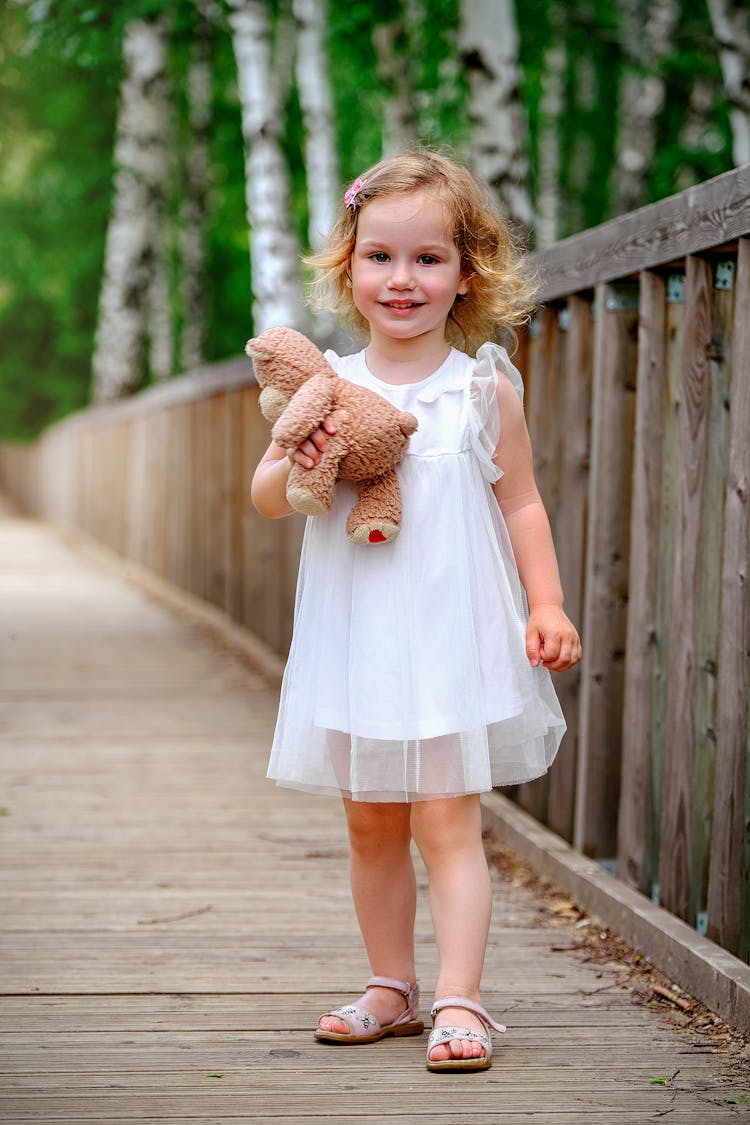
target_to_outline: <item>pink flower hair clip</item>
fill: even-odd
[[[356,197],[366,184],[366,180],[358,176],[345,193],[344,198],[345,207],[353,211],[357,210],[358,205]]]

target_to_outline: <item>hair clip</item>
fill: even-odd
[[[358,206],[356,198],[358,194],[366,184],[366,180],[359,177],[351,184],[344,196],[344,203],[346,208],[356,211]]]

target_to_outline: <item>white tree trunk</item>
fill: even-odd
[[[337,150],[335,137],[333,100],[325,41],[326,13],[326,0],[294,0],[293,11],[297,24],[296,79],[305,132],[305,162],[309,219],[308,232],[310,246],[315,252],[321,249],[334,222],[340,187]]]
[[[733,141],[733,159],[736,166],[750,162],[750,9],[746,0],[708,0],[708,6],[715,37],[717,41],[725,89],[730,108],[730,119]]]
[[[211,38],[208,23],[199,22],[192,47],[187,79],[187,89],[190,133],[186,160],[184,194],[180,221],[181,299],[184,319],[180,339],[180,370],[186,371],[198,366],[204,360],[206,331],[205,260],[206,203],[209,181],[209,137],[211,102]]]
[[[267,7],[263,0],[230,0],[230,23],[237,68],[245,151],[246,197],[249,228],[253,299],[253,329],[256,334],[271,326],[282,324],[304,330],[305,318],[299,262],[298,240],[291,226],[289,203],[289,181],[280,141],[281,113],[274,81]]]
[[[123,45],[124,71],[116,129],[114,191],[112,211],[106,238],[104,270],[92,367],[94,401],[103,402],[121,397],[137,387],[143,376],[145,334],[154,268],[154,244],[165,180],[165,143],[163,123],[166,41],[164,26],[159,22],[137,20],[127,25]]]
[[[562,38],[545,51],[543,61],[541,116],[538,145],[538,176],[536,246],[540,250],[550,246],[558,240],[560,231],[561,165],[560,120],[564,103],[563,81],[566,59],[566,52]]]
[[[617,157],[614,169],[614,196],[617,213],[633,210],[644,202],[646,191],[646,177],[654,154],[657,123],[665,102],[665,84],[660,72],[661,62],[670,51],[678,12],[677,0],[619,0],[620,33],[626,59],[619,100]]]
[[[577,128],[567,155],[566,178],[569,188],[565,202],[566,226],[569,232],[581,231],[587,224],[584,193],[591,180],[595,156],[595,142],[589,131],[583,128]],[[596,67],[591,57],[583,56],[577,60],[573,73],[573,84],[571,112],[575,119],[579,113],[588,115],[596,104],[599,94],[599,80]]]
[[[167,89],[166,65],[160,81],[151,85],[155,121],[159,121],[158,130],[159,145],[161,149],[160,182],[154,185],[153,204],[153,267],[147,307],[148,365],[154,381],[164,381],[174,373],[174,352],[172,326],[172,307],[169,278],[169,256],[172,231],[167,212],[167,201],[172,154],[175,140],[174,125]]]
[[[513,0],[461,0],[461,24],[460,43],[464,66],[469,75],[471,94],[469,113],[471,124],[471,162],[477,174],[488,183],[498,206],[508,218],[526,227],[533,225],[533,212],[530,198],[525,115],[520,96],[519,43]]]
[[[383,105],[382,152],[383,157],[415,149],[418,143],[418,130],[410,76],[409,53],[406,29],[402,20],[397,19],[390,22],[378,24],[373,30],[373,41],[377,62],[378,72],[386,92]]]

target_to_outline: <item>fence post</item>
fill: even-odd
[[[583,622],[584,659],[581,675],[580,726],[574,841],[577,848],[594,857],[613,857],[616,853],[616,815],[619,787],[624,653],[628,585],[629,517],[635,375],[637,359],[638,294],[636,285],[620,286],[601,285],[596,287],[594,369],[592,400],[592,429],[585,595]]]
[[[750,490],[750,342],[750,237],[739,241],[736,283],[731,394],[731,423],[723,543],[717,713],[716,730],[717,737],[713,827],[708,894],[708,936],[732,952],[747,956],[750,935],[742,930],[742,874],[746,816],[746,758],[748,754],[748,699],[750,692],[750,576],[747,569],[750,556],[750,522],[747,497]]]
[[[656,624],[659,564],[662,460],[666,371],[666,318],[664,277],[650,270],[640,274],[640,299],[632,505],[631,509],[629,583],[622,739],[622,767],[618,835],[618,874],[637,889],[648,892],[652,875],[648,862],[649,805],[651,800],[652,698],[655,669],[655,651],[658,640]]]
[[[711,270],[709,262],[693,255],[687,258],[686,325],[684,341],[682,389],[680,404],[678,472],[669,661],[670,665],[664,767],[659,880],[662,905],[686,920],[694,921],[696,909],[692,862],[693,833],[692,816],[693,776],[695,757],[695,700],[699,643],[701,583],[700,554],[702,543],[703,492],[706,469],[711,388],[709,349],[711,341]]]

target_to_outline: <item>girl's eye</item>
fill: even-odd
[[[436,264],[438,260],[434,255],[428,254],[422,254],[418,260],[421,264],[425,265],[429,265]]]
[[[383,263],[389,260],[388,255],[384,252],[376,252],[371,255],[372,260],[379,263]]]

